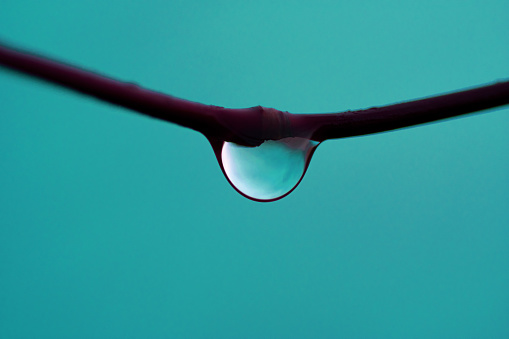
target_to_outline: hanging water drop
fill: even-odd
[[[319,143],[305,138],[292,137],[278,140],[267,140],[257,147],[251,147],[241,146],[231,142],[224,142],[220,154],[220,164],[228,180],[237,191],[250,199],[258,201],[272,201],[280,199],[290,193],[300,182],[306,171],[313,153]]]

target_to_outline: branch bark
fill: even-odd
[[[0,44],[0,65],[10,69],[137,112],[142,114],[190,128],[202,133],[210,140],[230,141],[247,146],[256,146],[267,140],[288,137],[306,137],[316,141],[362,135],[387,131],[440,120],[509,104],[509,80],[473,89],[408,102],[361,110],[324,114],[294,114],[260,106],[242,109],[231,109],[188,101],[157,92],[142,88],[135,84],[116,80],[66,64]]]
[[[382,132],[442,120],[509,104],[509,80],[485,86],[432,97],[380,107],[375,107],[364,110],[350,111],[340,113],[297,116],[295,125],[307,129],[313,129],[312,139],[319,141],[328,139],[349,137]]]

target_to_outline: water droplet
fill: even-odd
[[[300,182],[306,171],[313,153],[319,143],[308,139],[294,137],[296,138],[285,138],[278,140],[268,140],[256,147],[246,147],[230,142],[224,142],[220,155],[220,159],[224,173],[231,184],[238,192],[253,200],[260,201],[272,201],[280,199],[290,193]]]

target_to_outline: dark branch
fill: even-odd
[[[88,95],[115,105],[121,106],[155,118],[167,121],[205,133],[211,134],[218,133],[225,133],[215,120],[216,111],[222,108],[210,106],[184,100],[160,93],[142,88],[132,83],[118,81],[98,74],[32,54],[0,45],[0,64],[8,68],[75,91]]]
[[[244,145],[258,145],[268,139],[277,139],[294,136],[307,137],[317,141],[376,133],[435,121],[509,104],[509,81],[501,82],[491,85],[459,92],[403,103],[363,110],[326,114],[293,114],[259,106],[245,109],[230,109],[187,101],[164,94],[142,88],[134,84],[115,80],[75,67],[22,51],[0,45],[0,65],[43,80],[155,118],[178,124],[199,131],[210,139],[235,142]]]
[[[509,104],[509,80],[481,87],[438,96],[380,107],[375,107],[364,110],[350,111],[339,113],[296,116],[295,125],[302,126],[301,129],[310,129],[314,131],[312,135],[313,140],[322,141],[328,139],[349,137],[382,132],[442,120]]]

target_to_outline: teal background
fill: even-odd
[[[509,108],[439,123],[377,135],[328,141],[320,145],[301,185],[288,197],[273,203],[257,203],[241,197],[227,184],[205,138],[196,132],[139,115],[0,69],[0,338],[509,338]],[[417,1],[56,1],[1,0],[0,9],[0,40],[114,77],[194,101],[229,107],[267,106],[296,113],[329,112],[389,104],[509,78],[509,3],[505,0]]]

